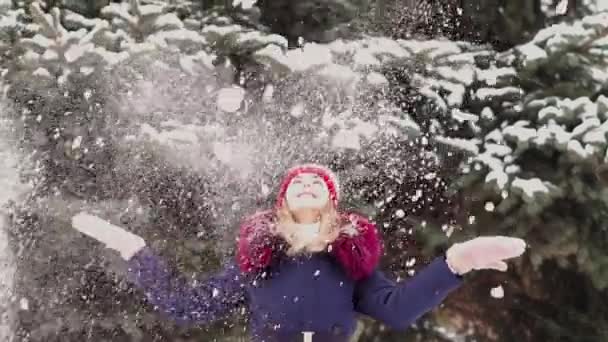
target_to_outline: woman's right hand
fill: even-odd
[[[72,226],[77,230],[86,235],[91,237],[104,244],[108,248],[112,249],[120,253],[123,259],[128,260],[146,245],[145,241],[140,237],[108,222],[96,216],[85,213],[80,213],[72,218]]]

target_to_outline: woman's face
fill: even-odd
[[[329,200],[329,190],[321,177],[312,173],[302,173],[291,180],[286,192],[286,200],[288,205],[291,210],[302,209],[321,209],[326,205]]]

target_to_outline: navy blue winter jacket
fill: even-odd
[[[303,332],[313,332],[312,342],[346,342],[354,332],[357,314],[368,315],[394,329],[405,330],[418,318],[438,305],[452,291],[462,285],[462,278],[450,270],[443,256],[437,258],[414,276],[405,281],[397,283],[389,279],[378,270],[377,265],[382,250],[375,226],[360,216],[352,214],[345,215],[357,229],[353,235],[343,234],[330,247],[327,252],[291,257],[282,252],[284,245],[280,239],[260,233],[272,217],[270,213],[262,213],[245,222],[241,229],[237,260],[226,265],[223,271],[204,280],[190,281],[174,276],[170,269],[148,247],[141,250],[129,262],[130,279],[144,291],[149,302],[165,314],[180,323],[205,324],[226,318],[243,307],[249,314],[250,335],[253,342],[304,342]]]

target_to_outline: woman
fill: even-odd
[[[452,291],[463,283],[462,275],[474,269],[489,269],[506,270],[507,266],[503,260],[521,255],[526,247],[524,240],[505,237],[481,237],[451,246],[444,256],[438,257],[415,276],[405,282],[396,283],[386,278],[377,268],[383,250],[375,225],[360,215],[338,211],[339,183],[331,171],[319,165],[308,164],[290,168],[281,184],[275,208],[252,216],[244,220],[240,228],[236,260],[218,274],[200,282],[187,283],[185,279],[174,279],[167,267],[147,246],[142,238],[90,215],[80,214],[73,218],[73,226],[80,231],[104,243],[128,261],[130,280],[142,289],[151,304],[156,308],[180,323],[208,324],[228,316],[242,306],[246,307],[250,315],[250,328],[252,341],[302,341],[306,338],[315,342],[330,342],[347,341],[354,331],[357,314],[369,315],[394,329],[404,330],[420,316],[437,306]]]

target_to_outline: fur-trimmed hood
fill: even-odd
[[[344,213],[339,216],[344,228],[340,236],[328,247],[328,251],[339,263],[350,277],[355,280],[360,280],[370,275],[379,263],[383,248],[375,225],[361,215],[350,213]],[[277,258],[284,255],[283,251],[286,243],[283,239],[270,233],[270,226],[276,223],[274,211],[263,211],[247,218],[241,223],[237,249],[237,260],[242,273],[256,273],[268,267]]]

